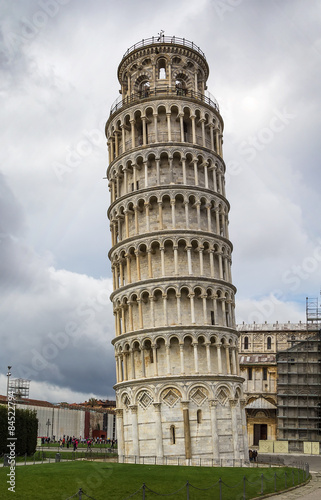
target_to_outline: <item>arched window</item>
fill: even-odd
[[[203,410],[199,409],[197,411],[197,423],[200,424],[202,423],[202,411]]]
[[[175,444],[176,440],[175,431],[175,427],[176,426],[172,425],[170,427],[170,436],[171,444]]]
[[[244,336],[244,349],[248,349],[249,347],[249,339],[247,335],[245,338]]]
[[[272,347],[271,342],[271,337],[267,337],[267,348],[269,351]]]
[[[166,63],[165,59],[160,59],[158,62],[158,78],[161,79],[166,79]]]

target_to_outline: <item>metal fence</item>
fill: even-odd
[[[133,104],[143,99],[152,98],[160,96],[172,96],[187,97],[195,99],[209,105],[219,112],[219,107],[218,103],[214,97],[208,92],[208,95],[205,95],[200,92],[197,92],[193,90],[185,89],[178,89],[174,87],[166,86],[162,88],[151,88],[147,90],[139,92],[135,92],[125,98],[120,95],[112,105],[110,111],[110,115],[124,106]]]
[[[221,478],[215,483],[206,488],[200,488],[195,486],[188,481],[180,488],[176,491],[164,493],[160,493],[153,490],[144,483],[139,489],[123,500],[128,500],[135,497],[143,500],[147,499],[147,492],[162,497],[171,497],[185,490],[186,498],[188,500],[190,499],[190,493],[192,490],[203,491],[211,491],[213,498],[219,498],[219,500],[231,500],[231,490],[234,490],[238,499],[245,500],[250,497],[247,496],[248,486],[254,486],[260,489],[259,495],[270,492],[269,483],[270,483],[274,492],[282,491],[299,485],[307,480],[309,476],[309,465],[304,463],[303,468],[297,468],[296,471],[286,472],[283,474],[274,473],[272,478],[268,478],[266,474],[261,474],[258,480],[254,481],[250,481],[245,475],[240,482],[233,485],[225,483]],[[277,487],[277,480],[284,481],[282,489]]]

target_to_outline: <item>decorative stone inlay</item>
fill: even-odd
[[[123,397],[123,404],[126,408],[127,410],[128,408],[131,403],[131,402],[127,394]]]
[[[196,388],[191,394],[190,398],[197,406],[201,406],[207,399],[207,395],[204,394],[203,390],[200,389],[202,388]]]
[[[224,406],[226,405],[228,399],[228,395],[226,393],[223,389],[221,389],[218,394],[217,397],[218,400],[221,405]]]
[[[172,407],[179,401],[180,397],[180,395],[178,395],[178,391],[175,391],[175,389],[170,389],[166,391],[163,396],[163,401],[167,406]]]
[[[150,396],[148,392],[144,392],[139,396],[138,401],[139,405],[144,409],[146,409],[150,406],[153,401],[152,397]]]

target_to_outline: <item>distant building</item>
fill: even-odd
[[[69,404],[67,403],[55,404],[45,401],[29,399],[17,401],[16,408],[35,410],[38,418],[38,437],[47,437],[58,440],[64,436],[73,436],[80,438],[99,437],[103,439],[117,439],[115,420],[115,411],[112,407],[114,402],[102,402],[102,407],[91,408],[81,404]],[[0,404],[6,404],[6,396],[0,396]],[[103,407],[104,403],[108,404],[108,409]]]
[[[321,395],[320,354],[320,335],[313,336],[313,331],[307,329],[306,323],[291,323],[281,324],[277,322],[273,324],[242,324],[237,327],[240,334],[239,343],[239,350],[240,372],[244,379],[244,392],[246,400],[246,411],[249,446],[257,446],[260,440],[289,440],[289,449],[303,451],[303,441],[320,441],[321,416],[320,411]]]
[[[321,344],[320,331],[318,334],[310,335],[304,340],[292,342],[292,346],[285,351],[279,352],[277,356],[278,384],[278,439],[288,441],[289,445],[292,450],[303,451],[303,442],[321,442],[321,353],[320,348]]]

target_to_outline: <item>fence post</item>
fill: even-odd
[[[243,480],[243,500],[246,500],[246,478],[244,475]]]
[[[189,500],[189,481],[187,481],[186,486],[187,498],[186,496],[187,500]]]
[[[277,491],[277,487],[276,478],[277,474],[276,476],[276,471],[274,474],[274,487],[275,493]]]
[[[143,483],[142,490],[143,492],[142,496],[142,500],[145,500],[145,483]]]
[[[285,474],[285,488],[287,488],[287,475],[286,470],[284,474]]]
[[[220,477],[219,480],[219,500],[222,500],[222,481]]]
[[[261,494],[263,494],[264,486],[264,476],[262,472],[261,477]]]
[[[82,498],[82,488],[80,488],[78,493],[79,497],[79,500],[83,499]]]

